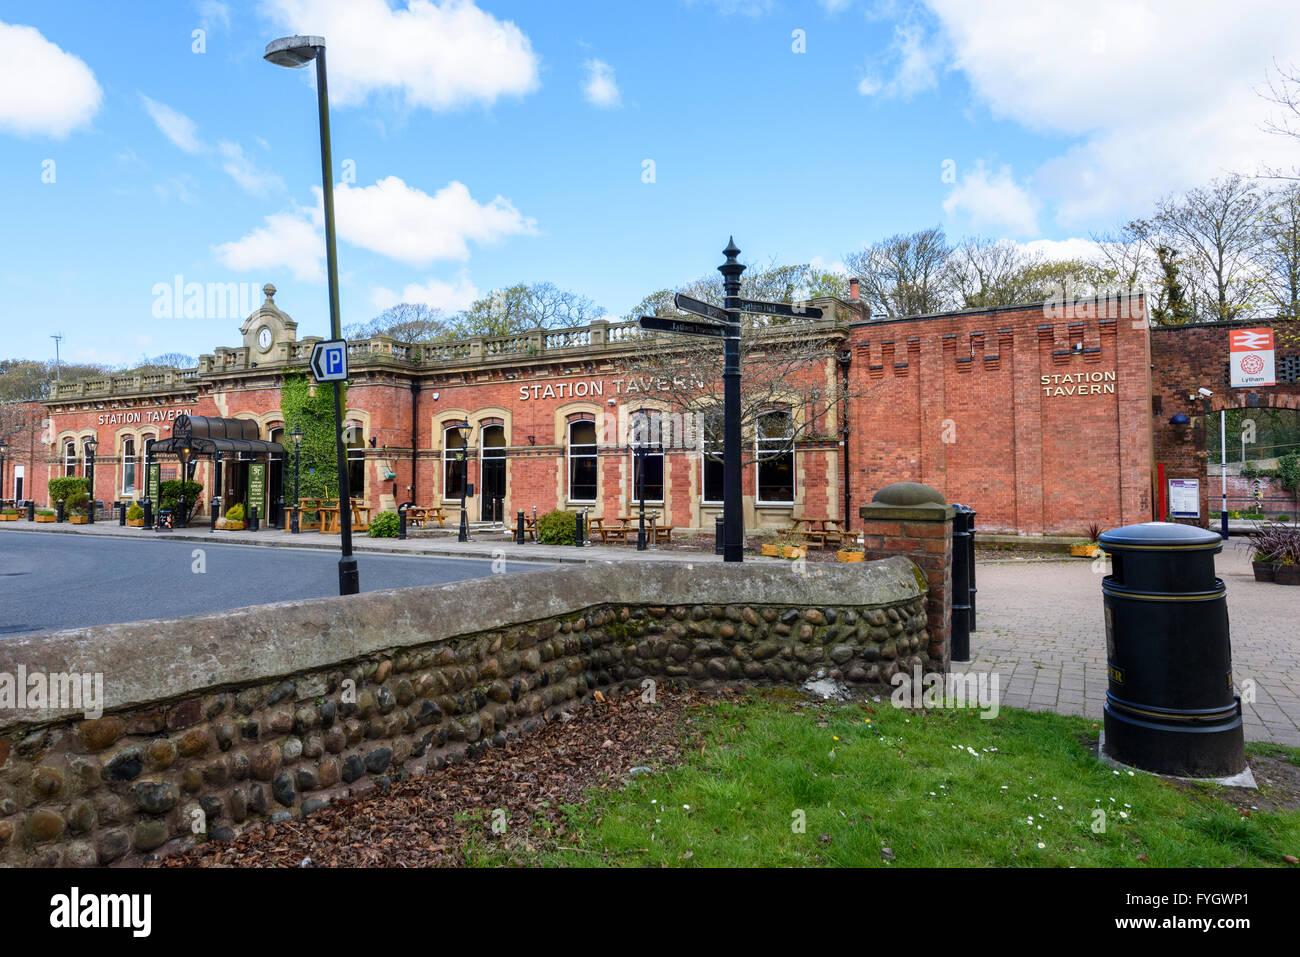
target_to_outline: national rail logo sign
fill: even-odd
[[[1241,387],[1270,386],[1276,385],[1275,373],[1273,329],[1267,328],[1234,330],[1230,332],[1230,353],[1231,387]]]

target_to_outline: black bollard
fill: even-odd
[[[407,538],[407,521],[406,510],[409,504],[404,502],[397,509],[399,521],[398,532],[398,540],[404,540]]]
[[[976,618],[976,591],[975,530],[975,520],[977,513],[972,507],[968,513],[969,548],[970,554],[968,568],[970,600],[969,627],[971,632],[977,631]]]
[[[517,515],[517,525],[515,535],[515,543],[520,545],[525,544],[525,531],[524,527],[525,521],[525,514],[524,510],[520,509]]]
[[[581,511],[575,514],[575,546],[582,547],[584,543],[584,515]]]
[[[35,520],[35,504],[34,500],[28,500],[26,504],[27,514],[27,519],[29,522]]]
[[[253,532],[259,531],[259,514],[257,505],[250,506],[248,529]]]
[[[154,520],[151,500],[147,497],[142,500],[142,505],[144,512],[144,528],[151,530],[154,528]]]
[[[62,499],[56,503],[56,522],[61,523],[65,521],[65,510],[64,501]]]
[[[971,554],[967,521],[967,508],[954,504],[952,558],[952,599],[950,625],[951,629],[951,660],[955,662],[966,662],[970,660],[969,565]]]
[[[211,502],[210,511],[210,531],[214,532],[216,529],[216,524],[219,516],[220,498],[214,496]]]
[[[725,526],[723,517],[720,513],[715,519],[715,554],[721,555],[724,554],[724,540]]]
[[[114,505],[118,510],[119,516],[119,525],[124,527],[126,522],[126,515],[127,507],[125,502],[115,502]]]

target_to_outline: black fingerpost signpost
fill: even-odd
[[[639,326],[648,330],[723,339],[724,355],[724,440],[723,557],[725,562],[743,562],[744,538],[741,463],[740,321],[743,313],[793,318],[819,319],[823,310],[801,304],[779,303],[744,299],[740,297],[741,277],[746,267],[736,259],[740,252],[732,237],[723,252],[727,259],[718,269],[723,276],[724,306],[720,307],[679,293],[674,296],[674,305],[680,310],[698,315],[713,321],[701,322],[658,316],[640,316]]]

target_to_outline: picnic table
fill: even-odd
[[[625,519],[619,519],[619,525],[606,525],[605,520],[599,517],[594,517],[589,520],[589,537],[599,536],[602,543],[607,544],[611,541],[617,541],[626,544],[628,540],[628,535],[635,530]]]
[[[407,522],[423,528],[431,521],[437,521],[440,528],[445,527],[446,514],[442,506],[426,506],[410,505],[406,509]]]
[[[824,549],[832,544],[840,545],[845,541],[845,533],[836,520],[830,519],[817,519],[801,518],[795,520],[796,531],[803,535],[805,543],[811,545],[815,544]]]
[[[648,537],[650,544],[657,544],[661,541],[671,543],[671,536],[674,526],[659,526],[657,522],[659,515],[659,511],[646,511],[646,518],[649,525]],[[639,513],[628,516],[619,516],[619,521],[639,531]]]

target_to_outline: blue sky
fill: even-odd
[[[1300,61],[1300,16],[1287,4],[1242,0],[1226,16],[1220,3],[1123,0],[1081,3],[672,0],[632,3],[363,0],[206,0],[202,2],[0,2],[0,299],[9,356],[51,357],[56,331],[67,359],[122,363],[169,350],[197,354],[237,342],[237,321],[222,317],[154,318],[158,283],[273,283],[302,335],[327,333],[314,70],[288,71],[262,61],[265,43],[288,32],[322,33],[328,42],[343,322],[365,321],[396,300],[417,299],[451,310],[510,282],[546,280],[588,296],[617,316],[647,293],[712,271],[731,233],[748,261],[839,263],[845,253],[890,234],[942,223],[952,238],[979,233],[1066,252],[1086,251],[1088,236],[1148,211],[1156,196],[1264,164],[1297,165],[1294,144],[1261,131],[1269,107],[1257,94],[1273,61]]]

